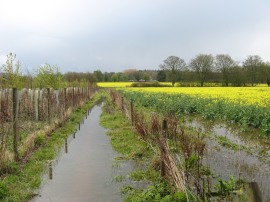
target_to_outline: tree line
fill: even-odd
[[[160,64],[158,70],[144,70],[128,69],[121,72],[102,72],[98,70],[93,72],[95,79],[99,82],[135,81],[149,81],[172,82],[173,87],[177,81],[179,86],[203,86],[207,83],[219,84],[221,86],[254,86],[258,84],[266,84],[270,87],[270,63],[262,60],[260,56],[256,55],[249,55],[242,63],[235,61],[229,54],[219,54],[215,56],[208,54],[200,54],[191,59],[189,63],[185,62],[182,58],[175,56],[170,56],[164,60],[162,64]]]
[[[16,55],[11,53],[7,55],[6,63],[2,65],[0,73],[0,87],[3,88],[15,87],[20,88],[52,88],[57,89],[65,87],[83,87],[95,85],[96,82],[109,82],[138,81],[149,81],[172,82],[173,87],[177,81],[179,86],[205,86],[206,83],[213,83],[225,86],[255,86],[256,84],[263,83],[270,86],[270,63],[262,60],[260,56],[256,55],[249,55],[242,63],[236,62],[229,54],[219,54],[215,56],[208,54],[200,54],[191,59],[188,63],[183,59],[177,56],[170,56],[164,60],[157,70],[145,70],[127,69],[122,72],[103,72],[99,70],[96,70],[92,72],[68,72],[64,74],[61,73],[58,66],[46,64],[39,66],[32,74],[27,71],[27,73],[23,74],[21,68],[21,63],[16,59]]]
[[[170,56],[159,66],[164,72],[159,72],[158,79],[159,80],[166,77],[163,75],[166,71],[171,80],[173,87],[175,82],[179,81],[186,82],[199,82],[201,87],[207,82],[221,83],[225,86],[242,86],[249,85],[253,86],[259,83],[265,83],[270,85],[270,63],[262,60],[260,56],[256,55],[250,55],[246,58],[242,64],[238,63],[232,59],[230,55],[226,54],[219,54],[215,56],[208,54],[199,54],[191,60],[188,64],[182,59],[176,56]]]

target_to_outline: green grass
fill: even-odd
[[[52,133],[50,137],[45,139],[41,138],[37,139],[37,144],[43,145],[35,151],[25,164],[19,165],[13,162],[11,166],[15,169],[9,174],[5,176],[2,176],[0,183],[0,201],[7,202],[21,202],[28,201],[33,198],[36,194],[41,184],[42,180],[43,174],[46,170],[48,161],[53,160],[58,154],[60,149],[64,143],[66,138],[72,134],[75,130],[78,124],[85,116],[86,112],[98,102],[102,99],[103,93],[98,93],[92,100],[87,102],[83,107],[76,109],[75,113],[72,114],[70,118],[63,127],[59,129]]]
[[[107,102],[107,104],[105,104],[103,108],[103,112],[100,119],[100,122],[103,127],[110,129],[107,134],[109,135],[111,139],[111,143],[114,149],[118,152],[123,155],[122,157],[126,159],[134,159],[138,160],[149,157],[150,156],[152,152],[148,147],[146,143],[141,141],[139,138],[139,136],[134,133],[129,121],[123,117],[122,113],[118,110],[114,110],[112,104]],[[108,111],[112,111],[113,108],[114,113],[109,115]]]
[[[158,160],[157,155],[151,148],[148,144],[140,139],[138,134],[135,133],[130,121],[122,114],[122,112],[113,105],[109,97],[107,95],[107,103],[103,106],[103,110],[100,121],[102,126],[109,129],[107,133],[111,139],[111,143],[113,147],[121,156],[115,159],[120,161],[127,160],[133,160],[143,165],[141,169],[138,169],[128,174],[128,178],[133,181],[144,181],[148,184],[150,184],[150,186],[143,188],[138,188],[128,185],[122,187],[122,192],[125,197],[125,201],[130,202],[144,202],[175,201],[186,201],[186,195],[183,193],[174,193],[172,187],[161,178],[159,170],[156,165],[160,163],[156,161]],[[120,182],[126,178],[117,176],[117,178]]]

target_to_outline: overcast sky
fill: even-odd
[[[265,0],[0,0],[0,64],[5,61],[5,55],[10,52],[15,53],[25,68],[32,70],[45,63],[59,66],[62,72],[73,71],[93,71],[99,69],[103,71],[121,71],[128,68],[147,69],[156,69],[168,56],[173,55],[183,58],[187,62],[200,53],[217,55],[222,53],[229,54],[237,61],[243,61],[247,55],[260,55],[264,61],[270,61],[270,0]]]

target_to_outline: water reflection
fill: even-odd
[[[76,139],[72,140],[73,137],[69,138],[68,149],[68,154],[62,154],[60,159],[53,172],[53,180],[47,180],[40,192],[38,197],[33,200],[34,202],[53,201],[57,202],[80,201],[93,201],[98,202],[111,201],[120,202],[122,199],[119,189],[119,185],[113,181],[113,177],[117,173],[116,168],[113,167],[113,159],[116,155],[112,148],[108,137],[104,128],[99,125],[99,117],[101,113],[101,106],[97,107],[94,107],[90,115],[81,126],[81,130],[76,133]]]

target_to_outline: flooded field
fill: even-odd
[[[262,201],[270,201],[270,170],[269,139],[260,136],[256,130],[252,130],[248,132],[243,132],[239,128],[221,123],[206,122],[196,118],[186,124],[187,125],[203,132],[210,134],[207,138],[207,154],[204,162],[216,176],[216,177],[228,180],[232,175],[237,180],[241,179],[249,183],[256,183],[260,189],[255,191],[261,193]],[[245,201],[241,200],[235,199],[235,201]],[[240,193],[243,190],[239,190]],[[248,195],[245,192],[244,195]]]

